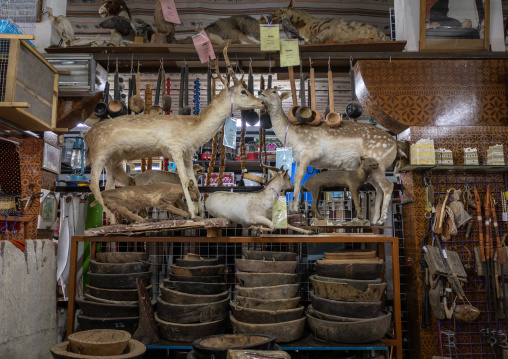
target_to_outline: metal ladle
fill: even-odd
[[[312,111],[310,108],[306,107],[305,88],[305,82],[304,75],[302,69],[302,65],[300,68],[300,87],[301,105],[296,111],[296,117],[299,122],[304,124],[307,123],[312,120]]]
[[[351,102],[346,106],[346,110],[345,111],[348,117],[352,118],[353,119],[359,118],[363,112],[363,108],[360,102],[356,101],[355,80],[355,75],[354,71],[352,67],[352,58],[350,61],[350,72],[351,94]]]
[[[311,91],[311,99],[312,119],[307,123],[312,126],[316,126],[320,125],[322,119],[322,115],[318,110],[317,112],[316,103],[316,93],[315,74],[314,69],[312,65],[311,59],[309,59],[310,65],[310,69]]]
[[[132,112],[136,114],[138,114],[144,111],[145,107],[145,103],[143,99],[140,94],[140,89],[141,85],[140,80],[140,71],[139,69],[140,65],[138,60],[138,66],[137,73],[135,81],[135,86],[133,86],[133,94],[135,91],[135,95],[132,96],[129,100],[129,106]]]
[[[328,68],[328,87],[329,97],[330,111],[326,116],[325,122],[329,127],[333,128],[339,126],[342,120],[342,114],[336,113],[334,110],[334,100],[333,81],[333,77],[330,64],[330,60],[329,59]]]
[[[289,65],[288,69],[290,82],[292,96],[293,104],[288,113],[288,119],[290,123],[295,124],[300,124],[300,123],[296,117],[296,112],[299,107],[300,107],[297,102],[296,89],[294,75],[293,67]]]

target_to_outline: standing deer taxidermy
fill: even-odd
[[[272,120],[274,132],[281,139],[286,137],[286,146],[292,148],[296,166],[294,196],[292,210],[297,213],[302,180],[308,166],[312,166],[319,169],[329,169],[354,171],[360,166],[360,157],[367,157],[374,158],[378,163],[378,168],[372,170],[366,181],[374,186],[378,194],[376,200],[374,215],[372,219],[372,224],[382,224],[387,218],[387,211],[394,185],[385,178],[385,171],[394,161],[398,152],[396,141],[386,132],[369,124],[346,122],[342,123],[340,127],[332,128],[323,125],[315,127],[303,126],[297,126],[290,124],[287,117],[282,108],[282,100],[289,98],[292,94],[288,92],[279,95],[277,87],[259,92],[259,96],[262,100]]]
[[[226,218],[234,222],[249,228],[258,230],[265,226],[271,231],[276,230],[275,225],[272,221],[272,211],[274,200],[278,195],[284,195],[286,191],[292,189],[293,185],[287,171],[282,168],[271,167],[263,164],[263,166],[268,168],[271,180],[261,192],[251,193],[216,192],[210,195],[205,202],[205,206],[209,214],[214,217]],[[288,224],[288,228],[305,234],[310,234],[311,232]]]
[[[215,63],[215,69],[225,88],[217,95],[199,115],[182,116],[178,115],[151,115],[121,116],[99,123],[87,132],[85,139],[88,145],[87,162],[91,162],[91,181],[90,188],[99,204],[104,205],[99,186],[99,179],[102,168],[106,167],[107,173],[107,184],[106,189],[113,189],[115,178],[126,185],[133,185],[133,179],[124,172],[121,161],[157,156],[172,158],[180,179],[191,218],[195,218],[194,206],[188,190],[190,180],[197,184],[193,168],[192,158],[197,149],[211,139],[224,123],[231,111],[258,108],[263,108],[262,102],[247,91],[243,84],[243,80],[236,77],[228,58],[226,45],[224,52],[226,63],[234,84],[231,88],[220,74],[217,59]],[[107,211],[108,217],[113,218],[111,211]]]

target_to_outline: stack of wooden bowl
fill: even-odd
[[[142,358],[146,351],[146,347],[138,341],[131,339],[131,334],[125,331],[119,330],[99,329],[101,330],[91,330],[79,332],[69,335],[68,341],[54,345],[50,350],[55,359],[60,359],[81,358],[85,359],[100,358],[116,358],[129,359]]]
[[[188,255],[184,258],[176,259],[176,265],[172,265],[172,272],[160,287],[162,297],[158,297],[157,310],[155,317],[159,330],[160,336],[168,340],[188,342],[206,336],[223,332],[225,320],[229,311],[228,306],[230,299],[223,278],[224,265],[218,264],[218,260],[214,258],[205,258]]]
[[[257,350],[271,350],[280,349],[275,343],[275,337],[266,335],[261,335],[255,334],[251,335],[239,334],[219,334],[197,339],[192,344],[193,350],[187,354],[187,359],[227,359],[228,355],[228,350],[232,349]]]
[[[237,293],[236,302],[230,303],[232,313],[230,317],[234,332],[240,334],[261,334],[274,336],[277,342],[288,342],[296,340],[302,336],[305,324],[304,307],[299,304],[301,297],[296,297],[298,286],[295,272],[297,264],[295,253],[286,252],[254,251],[246,250],[242,252],[246,259],[236,259],[237,278],[241,285],[236,285]]]
[[[384,337],[389,328],[391,320],[391,313],[381,310],[381,304],[380,300],[387,285],[379,278],[384,266],[383,260],[376,258],[376,251],[360,250],[352,250],[350,251],[338,251],[326,253],[324,259],[318,260],[315,267],[317,274],[310,277],[314,292],[311,296],[311,305],[307,308],[306,315],[311,332],[319,339],[329,341],[343,343],[367,343],[376,341]]]
[[[99,329],[121,329],[133,334],[139,324],[139,306],[136,279],[140,278],[150,293],[151,287],[150,282],[152,274],[148,261],[148,253],[142,252],[107,252],[96,254],[96,260],[90,260],[89,283],[84,297],[76,300],[82,313],[77,317],[82,330]]]

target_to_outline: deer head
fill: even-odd
[[[217,78],[224,84],[225,89],[230,93],[232,105],[232,111],[239,110],[260,109],[265,108],[261,100],[257,98],[248,91],[244,85],[243,79],[244,73],[239,80],[236,76],[228,57],[227,52],[228,45],[226,45],[223,51],[224,56],[226,63],[227,69],[233,81],[234,85],[230,87],[225,79],[220,73],[217,58],[215,64],[215,69]]]
[[[284,92],[279,95],[278,88],[276,85],[274,88],[262,90],[258,91],[258,95],[264,105],[269,113],[273,113],[277,110],[282,108],[282,101],[290,97],[291,97],[291,92]]]
[[[283,167],[279,168],[270,166],[263,164],[263,166],[267,168],[269,172],[271,180],[266,186],[267,188],[271,188],[278,192],[285,191],[283,192],[293,189],[293,184],[288,173],[288,170],[284,170]]]
[[[116,16],[117,16],[123,11],[127,11],[129,18],[131,18],[130,10],[128,8],[126,4],[123,0],[105,0],[101,5],[99,9],[99,13],[101,17]]]

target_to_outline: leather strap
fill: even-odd
[[[501,246],[501,242],[500,233],[498,225],[497,215],[493,201],[491,196],[489,196],[491,213],[492,213],[492,218],[494,231],[496,238],[496,247],[498,256],[498,260],[500,264],[503,264],[503,256]],[[490,195],[490,186],[489,187],[488,185],[487,190]]]
[[[486,262],[485,250],[483,232],[482,212],[480,198],[475,184],[473,188],[474,189],[474,193],[477,212],[477,218],[479,229],[478,227],[479,233],[479,244],[482,261],[482,262]]]

